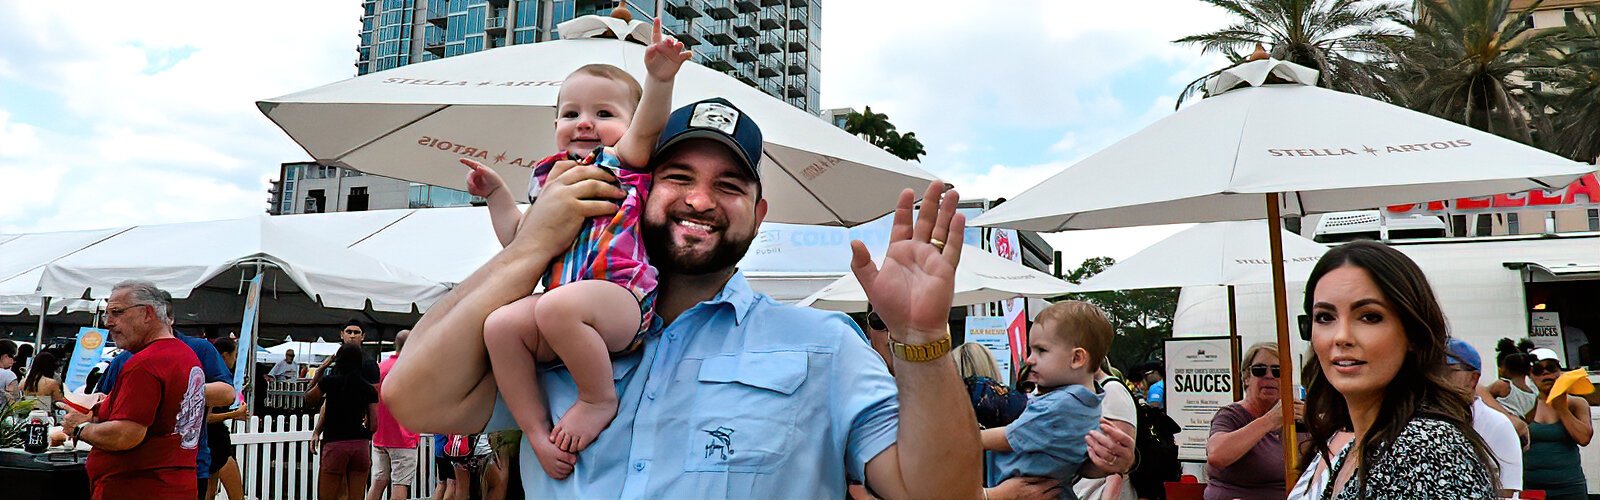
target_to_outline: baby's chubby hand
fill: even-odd
[[[647,49],[645,55],[645,63],[648,75],[654,80],[662,82],[672,82],[682,64],[690,58],[692,53],[685,48],[684,44],[669,35],[663,35],[661,22],[659,18],[654,21],[652,33],[652,43]]]
[[[504,182],[497,172],[474,160],[462,157],[459,161],[470,169],[467,178],[468,191],[471,195],[486,198],[494,194],[504,187]]]

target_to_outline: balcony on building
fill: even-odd
[[[733,4],[736,10],[742,13],[749,13],[757,11],[761,9],[756,0],[733,0]]]
[[[761,55],[760,62],[757,66],[757,75],[762,78],[773,77],[778,77],[782,75],[782,57],[775,55]]]
[[[766,94],[781,98],[782,86],[780,82],[783,78],[779,77],[777,78],[764,78],[761,82],[760,89]]]
[[[787,5],[790,7],[807,7],[807,0],[787,0]]]
[[[500,8],[507,8],[509,4],[509,0],[488,0],[488,3],[493,6]]]
[[[782,29],[784,20],[786,16],[786,9],[781,6],[772,6],[763,8],[759,15],[759,26],[761,30],[778,30]]]
[[[734,44],[735,40],[729,31],[727,27],[718,25],[713,25],[706,28],[706,40],[713,45],[722,46],[726,46]]]
[[[758,40],[758,49],[760,53],[765,54],[778,52],[781,50],[782,38],[772,33],[763,33]]]
[[[734,67],[732,63],[728,61],[724,55],[719,52],[714,54],[706,55],[703,59],[702,64],[709,68],[725,72],[732,70]]]
[[[729,0],[704,0],[706,3],[706,12],[711,18],[719,20],[726,20],[734,18],[736,15]]]
[[[424,46],[424,50],[438,57],[444,57],[445,49],[445,40],[443,36],[436,37],[431,37],[426,40]]]
[[[444,28],[448,26],[449,13],[442,9],[436,10],[430,9],[428,13],[427,21],[432,24]]]
[[[703,43],[703,41],[698,33],[696,33],[697,29],[684,29],[680,32],[676,31],[670,33],[687,47],[691,47]]]
[[[808,37],[806,32],[802,31],[791,31],[786,37],[788,51],[793,52],[802,52],[807,50],[807,41]]]
[[[783,0],[760,0],[760,4],[763,6],[774,6],[783,4]]]
[[[788,29],[793,30],[805,30],[808,26],[808,11],[803,8],[795,8],[789,10],[788,21]]]
[[[503,16],[495,16],[487,19],[485,25],[485,32],[491,34],[497,34],[503,37],[506,33],[506,18]]]
[[[804,97],[806,94],[805,78],[792,76],[785,79],[785,97],[790,98]]]
[[[700,0],[668,0],[666,6],[667,12],[677,18],[687,20],[702,16],[703,12],[701,11]]]
[[[735,61],[744,62],[753,62],[757,60],[757,54],[754,40],[741,40],[733,47],[732,56]]]
[[[804,52],[795,52],[788,55],[786,69],[791,74],[804,74],[807,70],[807,54]]]
[[[754,25],[756,21],[750,16],[744,16],[733,21],[733,31],[736,36],[742,39],[752,39],[759,36],[759,32]]]
[[[754,70],[748,65],[742,65],[733,71],[733,76],[738,80],[752,87],[758,87],[759,83]]]

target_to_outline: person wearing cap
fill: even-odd
[[[900,196],[892,240],[881,271],[859,244],[852,265],[891,336],[897,371],[892,376],[848,316],[782,304],[752,290],[736,266],[754,239],[767,210],[761,185],[762,134],[753,120],[731,102],[714,98],[693,103],[672,112],[652,160],[655,178],[640,224],[647,252],[660,273],[656,314],[641,350],[613,359],[619,406],[615,419],[580,456],[570,477],[556,482],[530,462],[529,442],[522,441],[522,481],[529,498],[665,498],[836,497],[844,495],[848,479],[860,480],[880,498],[981,497],[981,453],[965,391],[948,354],[948,314],[964,222],[955,213],[956,194],[946,195],[942,182],[930,183],[917,227],[911,225],[913,192]],[[613,213],[621,193],[600,168],[559,161],[510,244],[426,313],[411,335],[412,347],[453,363],[422,363],[402,357],[384,387],[384,400],[402,424],[422,432],[467,433],[511,428],[516,424],[495,400],[495,384],[485,364],[481,325],[491,310],[531,293],[550,259],[563,251],[585,218]],[[1091,456],[1117,473],[1131,465],[1131,436],[1091,434]],[[550,409],[570,408],[577,394],[571,375],[563,367],[544,367],[540,381]]]
[[[1563,376],[1558,355],[1552,349],[1540,348],[1529,353],[1535,360],[1530,371],[1539,392],[1534,408],[1526,416],[1531,442],[1524,454],[1524,486],[1530,490],[1545,490],[1548,499],[1587,499],[1587,485],[1581,463],[1578,447],[1588,445],[1593,436],[1589,404],[1582,398],[1569,395],[1557,382]]]
[[[1449,370],[1447,374],[1451,381],[1473,399],[1472,410],[1472,426],[1492,452],[1499,465],[1501,498],[1508,498],[1523,489],[1522,446],[1513,419],[1489,406],[1479,394],[1478,385],[1481,376],[1482,364],[1480,355],[1469,343],[1456,338],[1447,340],[1445,361]]]

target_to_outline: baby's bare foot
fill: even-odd
[[[550,478],[557,480],[563,480],[570,476],[574,469],[574,465],[577,458],[574,454],[561,450],[549,439],[549,435],[539,435],[529,437],[530,444],[541,467]]]
[[[607,427],[617,414],[618,403],[614,398],[606,401],[592,402],[578,401],[565,413],[551,432],[557,447],[570,453],[578,453],[594,442],[598,434]]]

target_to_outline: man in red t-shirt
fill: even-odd
[[[69,409],[63,425],[67,434],[93,446],[86,465],[94,499],[196,498],[196,454],[205,416],[204,373],[194,352],[176,338],[165,320],[165,305],[160,292],[151,282],[131,280],[116,284],[107,303],[106,326],[118,346],[136,353],[127,361],[108,396],[92,409],[92,416]]]

